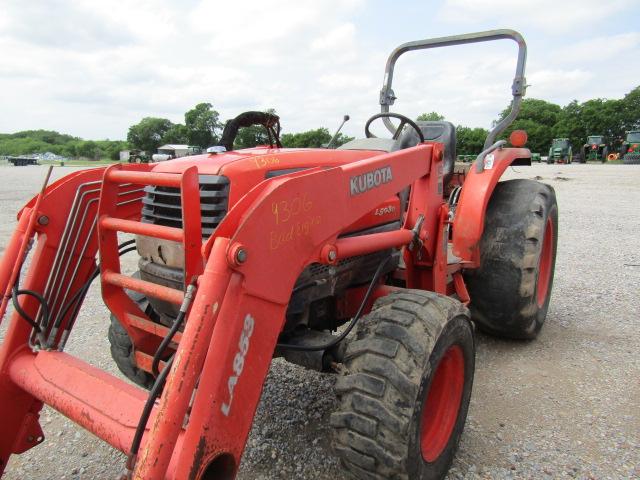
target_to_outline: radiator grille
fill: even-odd
[[[180,191],[178,188],[157,186],[148,186],[144,188],[145,194],[142,200],[143,205],[142,212],[142,222],[178,228],[182,228],[182,215]],[[202,224],[202,236],[207,239],[214,231],[227,213],[229,192],[229,181],[227,177],[215,175],[199,175]]]

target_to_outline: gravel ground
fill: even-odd
[[[509,170],[508,178],[537,178],[555,187],[560,210],[559,245],[553,295],[545,327],[536,342],[501,341],[478,333],[475,383],[466,429],[449,478],[563,478],[605,479],[640,478],[640,299],[640,253],[638,235],[640,231],[640,167],[604,165],[539,165]],[[335,403],[333,378],[274,360],[240,470],[239,479],[318,479],[335,480],[344,478],[330,449],[327,422]],[[5,475],[6,479],[113,479],[121,470],[124,456],[46,407],[41,418],[47,441],[23,455],[12,457]],[[99,290],[94,287],[88,296],[67,350],[110,372],[119,375],[109,355],[107,338],[108,314],[101,302]],[[0,244],[5,244],[15,224],[15,212],[40,186],[44,173],[44,167],[1,167],[0,201]],[[68,168],[55,168],[55,178],[72,171]],[[136,258],[129,256],[128,265],[132,270]]]

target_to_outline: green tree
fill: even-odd
[[[127,143],[123,141],[100,140],[96,142],[98,145],[102,155],[102,158],[107,158],[114,161],[119,160],[120,151],[127,149]]]
[[[251,148],[260,145],[269,145],[269,140],[266,129],[262,126],[253,125],[253,126],[240,128],[234,141],[234,149]]]
[[[553,137],[566,137],[570,139],[574,152],[579,152],[586,141],[587,135],[605,135],[605,141],[619,145],[620,139],[624,136],[625,126],[625,114],[622,100],[593,99],[582,103],[573,101],[563,108],[559,119],[553,130]]]
[[[164,134],[162,137],[162,144],[189,144],[188,131],[186,126],[182,124],[173,124]]]
[[[620,102],[622,125],[623,129],[627,131],[640,129],[640,86],[630,91]]]
[[[525,130],[528,135],[527,147],[533,152],[539,152],[546,153],[549,147],[554,134],[554,127],[561,117],[562,109],[560,106],[543,100],[530,98],[532,99],[523,99],[518,115],[515,120],[500,136],[501,139],[507,139],[513,130]],[[498,120],[494,121],[494,125],[507,116],[511,109],[511,105],[502,111]]]
[[[436,112],[433,111],[429,113],[424,113],[420,114],[417,118],[417,121],[442,121],[446,118],[444,116]]]
[[[222,126],[219,120],[219,113],[212,109],[211,103],[200,103],[192,109],[185,113],[185,124],[187,132],[187,138],[190,145],[198,146],[202,148],[206,148],[217,143]]]
[[[477,155],[482,151],[485,140],[488,134],[488,130],[481,128],[472,128],[459,125],[456,128],[456,151],[457,155]]]
[[[167,131],[169,131],[174,124],[166,118],[145,117],[137,124],[130,127],[127,136],[127,140],[132,147],[138,149],[146,151],[149,154],[153,154],[162,143],[163,138]]]
[[[99,146],[96,142],[91,140],[81,142],[77,149],[77,156],[84,157],[90,159],[95,160],[99,159],[102,155],[102,151]]]
[[[348,136],[342,133],[339,133],[336,139],[332,145],[332,148],[336,148],[348,142],[352,141],[355,137]]]
[[[297,148],[319,148],[328,143],[332,137],[327,128],[318,128],[318,129],[295,133],[289,133],[282,135],[281,140],[284,147]]]

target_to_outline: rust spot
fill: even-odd
[[[206,449],[206,431],[205,435],[201,436],[199,440],[198,445],[195,452],[194,458],[189,475],[188,480],[196,480],[205,455]]]

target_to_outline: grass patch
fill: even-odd
[[[109,165],[118,163],[122,162],[108,159],[93,160],[81,159],[73,159],[71,160],[64,160],[64,166],[80,166],[95,167]],[[38,162],[42,165],[48,165],[61,166],[61,162],[57,160],[41,160]]]

